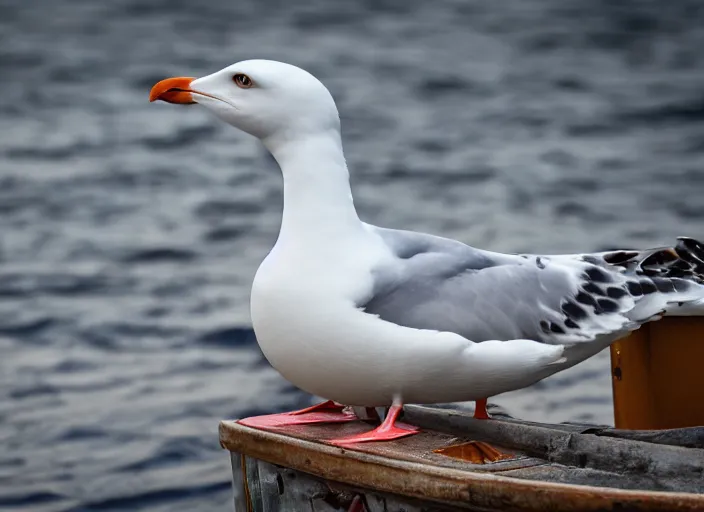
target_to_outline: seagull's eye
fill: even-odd
[[[241,74],[235,74],[232,79],[237,86],[244,89],[250,88],[254,85],[252,81],[247,75],[239,73]]]

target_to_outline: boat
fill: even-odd
[[[476,420],[466,413],[443,407],[405,406],[403,421],[422,428],[418,435],[387,442],[358,444],[348,449],[326,444],[325,440],[369,430],[366,420],[335,424],[293,425],[262,430],[248,427],[231,420],[220,422],[220,444],[230,452],[236,512],[316,511],[379,512],[406,512],[464,510],[485,511],[704,511],[704,373],[700,370],[704,355],[704,323],[700,318],[672,317],[645,326],[611,347],[615,427],[569,423],[549,424],[522,421],[503,415],[490,420]]]

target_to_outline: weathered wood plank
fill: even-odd
[[[471,464],[434,453],[438,449],[468,438],[466,430],[463,437],[436,431],[426,431],[416,436],[385,443],[370,443],[354,450],[344,449],[326,444],[320,440],[368,429],[368,425],[362,422],[339,425],[309,426],[305,428],[284,428],[275,433],[245,427],[234,422],[222,422],[220,426],[221,444],[230,451],[306,473],[334,482],[340,482],[354,487],[472,510],[531,511],[601,511],[606,510],[685,511],[704,510],[704,494],[629,490],[573,484],[595,482],[616,484],[620,477],[615,471],[606,472],[591,468],[576,468],[523,456],[502,467],[503,462],[486,465]],[[617,439],[607,439],[614,442],[624,442]],[[477,437],[473,428],[471,438]],[[564,446],[565,453],[569,451],[569,446]]]
[[[611,473],[618,476],[613,485],[624,489],[658,490],[685,492],[704,492],[704,450],[608,436],[604,436],[605,429],[597,429],[602,435],[594,435],[589,428],[582,429],[583,433],[562,430],[551,425],[528,424],[516,421],[498,420],[487,421],[474,419],[466,413],[429,407],[408,406],[405,411],[406,420],[421,427],[452,434],[463,435],[500,445],[548,462],[557,463],[574,468],[584,468]],[[697,439],[697,429],[688,429],[681,435]],[[575,472],[576,477],[584,476]]]

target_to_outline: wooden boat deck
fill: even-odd
[[[221,445],[233,454],[233,466],[240,465],[241,493],[247,501],[252,499],[251,481],[246,470],[247,464],[263,461],[310,475],[324,482],[345,484],[350,493],[378,492],[384,495],[418,501],[420,510],[467,509],[471,510],[570,511],[634,510],[653,511],[704,511],[704,427],[652,432],[627,432],[576,425],[545,425],[507,420],[478,421],[464,414],[441,409],[413,406],[406,408],[405,421],[423,427],[421,434],[389,442],[360,444],[349,450],[326,444],[324,440],[368,430],[370,425],[361,421],[338,424],[281,427],[267,431],[250,428],[229,420],[220,424]],[[511,459],[483,464],[470,462],[461,457],[463,444],[473,440],[485,441],[513,455]],[[279,495],[284,495],[284,477],[276,476]],[[249,502],[243,510],[255,510]]]

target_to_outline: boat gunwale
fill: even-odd
[[[232,421],[221,421],[219,427],[221,446],[227,450],[323,478],[362,488],[470,508],[475,508],[545,512],[553,510],[584,511],[623,510],[628,507],[640,510],[673,512],[704,510],[704,494],[676,492],[631,490],[521,479],[494,473],[468,471],[384,457],[248,427]]]

